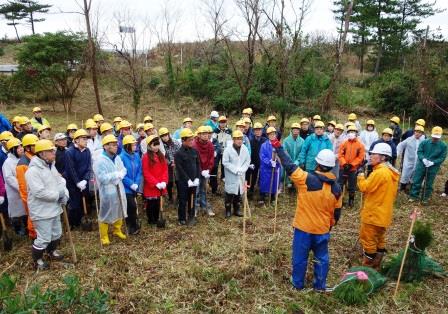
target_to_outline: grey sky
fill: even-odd
[[[208,27],[201,11],[201,0],[93,0],[94,5],[101,13],[100,32],[107,35],[104,41],[113,43],[117,41],[117,25],[113,16],[118,12],[122,13],[127,12],[133,17],[137,29],[141,37],[150,38],[142,30],[149,24],[156,24],[161,15],[162,7],[168,3],[169,8],[174,8],[174,14],[179,16],[175,34],[175,41],[193,41],[199,38],[203,39],[211,36],[211,32]],[[84,27],[82,16],[78,14],[57,13],[61,11],[70,12],[80,10],[75,0],[42,0],[43,3],[52,4],[51,14],[45,15],[46,21],[35,25],[36,31],[40,33],[66,30],[83,31]],[[336,32],[336,26],[332,11],[332,0],[314,0],[310,12],[305,21],[304,29],[306,33],[318,32],[333,36]],[[448,38],[448,10],[424,21],[422,27],[429,25],[432,30],[440,27],[444,36]],[[238,24],[238,17],[232,0],[226,0],[225,12],[233,24]],[[0,18],[0,37],[15,38],[14,27],[7,26],[5,20]],[[444,9],[448,9],[448,0],[437,0],[437,7]],[[31,34],[31,30],[24,26],[19,26],[19,35]],[[158,39],[154,37],[146,40],[145,46],[156,43]],[[1,4],[7,0],[0,0]]]

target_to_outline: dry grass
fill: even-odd
[[[141,233],[124,241],[114,238],[110,247],[100,248],[98,232],[85,233],[75,230],[74,237],[79,261],[77,265],[55,263],[49,272],[35,273],[32,269],[29,241],[24,240],[16,243],[13,251],[8,253],[1,251],[0,263],[2,269],[11,266],[8,272],[18,277],[18,287],[23,290],[33,284],[38,283],[45,287],[59,285],[61,276],[72,274],[78,275],[85,288],[99,286],[111,294],[111,311],[118,313],[145,313],[149,312],[200,313],[331,313],[445,313],[448,306],[447,295],[448,279],[431,279],[418,284],[402,284],[396,304],[392,299],[394,283],[389,282],[386,287],[372,297],[367,307],[360,308],[343,306],[330,295],[294,291],[289,283],[292,230],[291,223],[295,207],[295,199],[293,195],[281,194],[279,202],[279,213],[277,223],[277,233],[273,235],[273,208],[264,208],[251,203],[253,218],[247,232],[247,263],[243,265],[241,246],[242,224],[240,218],[224,219],[224,202],[222,197],[213,198],[212,203],[217,213],[215,218],[200,216],[198,225],[192,228],[177,226],[177,210],[172,206],[167,209],[169,223],[166,229],[151,228],[145,222],[143,211],[139,210],[143,227]],[[358,234],[359,220],[358,208],[344,210],[339,225],[333,229],[330,246],[331,266],[328,281],[329,286],[336,284],[347,267],[347,263]],[[422,208],[422,219],[433,224],[435,240],[427,252],[447,269],[448,251],[447,229],[448,215],[446,203],[438,195],[447,176],[438,176],[432,205]],[[395,253],[404,247],[410,221],[408,217],[411,209],[401,194],[397,201],[393,224],[388,233],[388,248],[390,253]],[[193,111],[192,107],[179,110],[172,106],[164,106],[156,99],[151,99],[152,107],[146,106],[140,114],[151,113],[159,124],[175,128],[183,115],[202,116],[207,109],[203,108]],[[112,95],[104,95],[108,117],[121,113],[120,97]],[[85,119],[95,112],[93,104],[78,105],[91,97],[83,96],[75,101],[78,107],[77,120]],[[66,123],[64,113],[49,113],[51,123],[61,129]],[[31,109],[18,106],[7,110],[7,116]],[[63,242],[62,249],[68,256],[70,251],[67,243]],[[122,113],[131,112],[127,106]],[[47,110],[52,106],[44,105]],[[446,166],[441,173],[446,173]]]

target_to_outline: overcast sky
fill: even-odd
[[[105,34],[104,42],[115,43],[118,38],[118,29],[116,20],[114,16],[128,12],[134,22],[136,28],[141,37],[149,38],[142,31],[146,25],[152,24],[157,25],[163,8],[168,2],[168,7],[173,9],[170,14],[179,16],[175,34],[175,41],[193,41],[199,38],[203,39],[211,36],[211,32],[204,19],[201,5],[203,0],[92,0],[96,11],[100,12],[101,19],[99,25],[100,33]],[[75,0],[43,0],[39,2],[53,5],[49,14],[45,14],[46,21],[36,24],[35,28],[38,33],[68,30],[77,31],[84,31],[84,26],[82,16],[75,13],[61,13],[81,11]],[[318,32],[331,36],[336,34],[336,26],[332,11],[332,0],[313,0],[310,12],[306,17],[304,29],[305,33]],[[432,31],[440,27],[444,36],[448,39],[448,10],[446,11],[424,21],[422,28],[429,25]],[[238,24],[238,14],[233,4],[233,0],[226,0],[225,11],[226,16],[230,18],[232,23]],[[1,16],[0,21],[0,37],[15,38],[13,26],[7,26],[5,20]],[[437,8],[448,9],[448,4],[448,0],[437,0]],[[31,34],[31,30],[25,26],[19,26],[19,35]],[[145,46],[152,45],[157,42],[157,38],[146,39]],[[4,4],[7,0],[0,0]],[[297,2],[300,0],[292,0]]]

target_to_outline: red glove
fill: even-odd
[[[275,148],[279,148],[281,145],[280,141],[276,138],[275,139],[270,141],[272,146]]]

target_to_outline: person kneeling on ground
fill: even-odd
[[[109,224],[113,224],[114,229],[112,233],[121,239],[126,239],[126,235],[122,233],[121,228],[123,224],[123,220],[127,217],[127,207],[125,190],[122,181],[126,175],[127,171],[119,155],[117,155],[118,147],[118,142],[115,136],[111,134],[106,136],[102,139],[102,143],[104,151],[94,162],[93,166],[93,170],[98,183],[100,204],[99,214],[98,218],[99,224],[101,241],[102,245],[110,245],[108,233]]]
[[[389,144],[385,143],[377,143],[370,152],[370,160],[373,171],[366,180],[363,173],[359,174],[357,180],[359,191],[364,194],[364,201],[361,213],[360,242],[363,248],[363,266],[367,266],[379,269],[383,257],[386,251],[385,246],[385,238],[386,228],[389,227],[392,221],[393,207],[398,190],[398,185],[399,173],[389,162],[392,157],[392,150]]]
[[[233,145],[227,147],[224,151],[222,162],[224,166],[226,179],[225,184],[225,217],[230,219],[231,213],[231,208],[233,203],[234,215],[239,217],[243,216],[240,210],[241,196],[244,191],[245,174],[249,167],[251,158],[247,149],[243,144],[243,132],[237,130],[232,133]]]
[[[28,193],[28,202],[30,218],[37,234],[37,238],[33,241],[32,248],[32,257],[37,270],[49,269],[49,264],[43,260],[43,253],[46,250],[51,260],[62,260],[64,256],[57,251],[62,233],[62,229],[60,217],[62,210],[61,206],[67,203],[69,193],[66,187],[66,182],[58,172],[55,166],[56,149],[52,142],[48,140],[40,140],[36,142],[34,151],[36,155],[32,158],[25,175]]]
[[[303,289],[305,285],[305,277],[307,268],[309,251],[313,251],[314,257],[314,277],[313,286],[316,291],[326,291],[326,280],[329,268],[329,259],[328,244],[330,237],[330,230],[338,221],[340,217],[342,204],[341,189],[334,175],[331,171],[335,165],[336,157],[330,149],[322,149],[315,158],[317,165],[313,172],[305,172],[292,161],[277,139],[271,139],[271,144],[275,148],[285,170],[298,191],[297,200],[297,205],[293,222],[294,234],[292,249],[292,285],[297,289]]]

